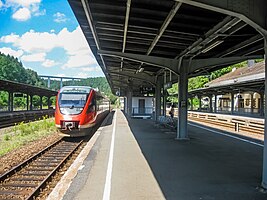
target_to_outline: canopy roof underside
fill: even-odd
[[[144,0],[119,0],[115,1],[103,0],[91,0],[83,4],[81,0],[68,0],[71,6],[92,51],[108,80],[114,93],[118,90],[123,91],[127,91],[130,85],[135,91],[141,86],[150,86],[155,84],[156,77],[163,76],[164,72],[163,68],[138,61],[134,61],[126,58],[98,54],[99,50],[114,52],[128,53],[174,59],[187,58],[198,59],[234,57],[243,56],[262,57],[264,53],[264,45],[263,38],[254,28],[238,18],[176,1],[156,0],[158,1]],[[190,72],[189,76],[194,76],[202,74],[206,74],[217,69],[224,67],[223,65],[218,66],[214,65],[199,69]],[[177,80],[177,76],[173,74],[168,80]],[[167,76],[170,76],[169,71],[167,71]],[[90,28],[90,19],[92,23]]]

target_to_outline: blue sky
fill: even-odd
[[[23,64],[25,68],[29,68],[34,70],[41,75],[67,76],[74,77],[93,77],[104,76],[93,55],[85,39],[78,23],[67,1],[68,0],[0,0],[0,52],[12,55],[18,58]]]

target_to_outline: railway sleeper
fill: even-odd
[[[31,184],[27,183],[29,184],[25,183],[5,183],[4,186],[13,187],[30,187],[34,188],[38,186],[37,184]]]
[[[48,172],[46,171],[51,171],[55,168],[49,167],[51,168],[27,168],[26,171],[41,171]]]
[[[46,167],[50,167],[51,168],[56,166],[59,164],[32,164],[31,167],[40,167],[38,168]]]
[[[25,190],[0,190],[0,195],[25,195]],[[28,192],[30,192],[29,190]]]
[[[21,173],[17,175],[20,176],[42,176],[44,177],[50,174],[48,173],[44,174],[38,173]]]
[[[32,178],[24,177],[17,177],[15,178],[16,177],[12,178],[11,177],[10,181],[42,181],[43,179],[44,178],[36,177],[30,177]]]

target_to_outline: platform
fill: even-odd
[[[156,126],[152,120],[126,118],[120,110],[116,110],[116,114],[109,115],[109,118],[103,126],[96,141],[64,196],[63,200],[77,199],[75,200],[102,199],[110,199],[114,200],[123,199],[141,199],[196,200],[200,199],[207,200],[220,199],[234,200],[239,199],[246,200],[250,200],[254,199],[259,200],[267,199],[267,194],[260,191],[259,187],[261,183],[262,161],[262,146],[249,143],[221,135],[196,127],[190,125],[188,130],[189,132],[190,140],[186,141],[179,141],[175,140],[175,133],[167,129],[163,129]],[[114,133],[114,151],[109,149],[112,149],[112,136]]]

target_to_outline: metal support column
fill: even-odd
[[[166,99],[167,101],[166,97],[166,93],[167,95],[166,90],[163,89],[163,116],[166,116]]]
[[[30,95],[30,109],[32,112],[33,108],[33,95]]]
[[[215,101],[214,102],[214,113],[218,112],[217,111],[217,96],[218,95],[214,94]]]
[[[267,123],[265,123],[264,128],[264,142],[263,159],[263,165],[262,182],[262,187],[266,189],[267,189]],[[264,40],[265,59],[265,76],[266,78],[267,76],[267,43],[267,35],[265,35]],[[267,106],[267,98],[266,100],[267,94],[267,87],[265,87],[265,111],[264,114],[265,122],[267,122],[267,110],[266,112]],[[265,86],[267,85],[267,80],[265,77]]]
[[[63,86],[63,78],[60,78],[60,88],[64,87]]]
[[[198,96],[199,102],[199,111],[201,111],[202,103],[201,101],[202,97],[203,96]]]
[[[132,116],[132,91],[128,91],[127,99],[128,101],[128,112],[127,110],[128,116]]]
[[[42,110],[43,104],[42,99],[43,101],[43,96],[40,96],[40,110]]]
[[[158,121],[158,119],[161,114],[161,83],[159,79],[160,78],[158,78],[156,86],[155,97],[156,95],[155,101],[156,99],[155,106],[155,120]]]
[[[251,100],[250,108],[251,106],[251,112],[253,115],[253,93],[249,94],[251,95],[250,102]]]
[[[179,83],[178,100],[178,109],[179,115],[178,113],[177,135],[176,139],[179,140],[181,140],[188,139],[187,126],[187,113],[188,113],[187,109],[187,105],[188,97],[187,99],[188,93],[188,79],[187,66],[183,65],[182,65],[180,69]]]
[[[264,116],[264,93],[260,93],[260,107],[259,105],[260,111],[260,116]]]
[[[127,111],[126,107],[127,109],[127,100],[125,96],[124,99],[124,103],[123,110],[125,114]]]
[[[231,93],[231,114],[235,113],[234,112],[234,93]]]
[[[8,111],[11,112],[13,111],[13,92],[9,92],[8,101]]]
[[[29,109],[29,94],[27,94],[26,99],[26,108],[28,112]]]
[[[50,77],[48,77],[48,88],[50,88]]]
[[[167,93],[166,88],[165,90],[163,86],[163,95],[162,93],[163,97],[163,116],[167,117],[166,116],[166,99],[167,101],[166,96]],[[166,84],[167,82],[167,73],[168,72],[164,71],[164,80],[163,84]]]
[[[209,95],[209,106],[210,112],[213,112],[212,99],[212,95]]]
[[[49,96],[47,97],[48,105],[48,109],[50,109],[51,105],[51,97]]]

